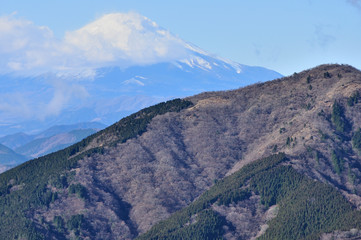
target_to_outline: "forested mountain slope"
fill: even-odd
[[[284,78],[231,91],[205,93],[181,100],[176,100],[150,107],[128,117],[69,148],[26,163],[0,175],[0,237],[37,239],[43,237],[47,239],[65,239],[76,237],[87,239],[129,239],[146,236],[156,236],[160,232],[164,238],[175,237],[173,230],[165,231],[156,224],[182,209],[190,219],[182,218],[177,222],[182,226],[175,226],[183,236],[203,236],[214,231],[207,239],[249,239],[257,236],[267,239],[289,239],[289,232],[300,233],[292,237],[299,239],[340,236],[344,238],[357,235],[360,225],[358,211],[361,205],[360,165],[361,137],[361,98],[361,72],[351,66],[341,65],[324,65]],[[294,215],[295,224],[282,235],[272,235],[282,226],[282,219],[290,214],[288,210],[293,199],[301,199]],[[269,156],[278,152],[283,152],[273,166],[269,160],[259,160],[264,168],[255,168],[255,175],[247,176],[242,167],[253,169],[258,159]],[[217,192],[217,186],[241,173],[224,192]],[[323,201],[333,202],[335,211],[320,210]],[[313,218],[308,226],[300,224],[302,220],[295,217],[300,215]],[[201,208],[185,209],[203,199],[207,199]],[[341,215],[339,223],[328,220]],[[307,210],[318,212],[322,215],[306,214]],[[325,193],[322,199],[313,193]],[[207,198],[212,191],[218,193]],[[342,219],[354,220],[352,224]],[[220,179],[233,173],[230,178]],[[210,219],[212,228],[206,222]],[[338,229],[345,232],[334,232]],[[159,236],[153,239],[163,239]]]

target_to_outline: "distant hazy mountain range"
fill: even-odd
[[[45,155],[49,153],[57,151],[69,146],[98,131],[106,126],[102,124],[93,122],[94,123],[82,123],[70,125],[61,125],[55,126],[37,134],[29,135],[22,132],[5,136],[0,138],[0,173],[27,160]]]
[[[0,145],[0,173],[4,171],[25,161],[26,160],[25,156],[18,154],[16,152],[9,148],[1,144]]]

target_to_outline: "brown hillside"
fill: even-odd
[[[297,170],[313,178],[330,184],[336,187],[357,207],[361,206],[361,188],[360,181],[361,173],[360,156],[356,149],[352,147],[352,137],[361,125],[361,102],[348,106],[348,99],[361,89],[361,72],[350,66],[344,65],[323,65],[318,67],[280,79],[227,92],[210,92],[187,98],[195,105],[180,112],[173,112],[155,117],[147,127],[147,131],[140,136],[115,145],[109,143],[118,137],[108,132],[101,134],[91,142],[88,147],[103,146],[104,152],[85,157],[81,160],[71,183],[79,183],[86,187],[89,195],[86,201],[67,194],[65,190],[49,208],[38,209],[29,216],[42,227],[40,219],[44,218],[46,222],[52,222],[55,215],[61,215],[65,219],[75,214],[82,214],[90,223],[92,231],[83,235],[96,235],[96,239],[130,239],[148,230],[156,223],[189,204],[213,184],[215,180],[235,171],[245,164],[275,152],[285,152],[291,161],[289,163]],[[333,106],[335,101],[343,108],[348,127],[342,132],[338,131],[332,119]],[[334,151],[342,161],[342,169],[338,174],[331,156]]]

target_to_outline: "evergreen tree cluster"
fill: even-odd
[[[288,160],[283,153],[281,153],[256,161],[245,166],[237,172],[217,182],[206,192],[188,207],[177,212],[168,219],[157,224],[146,233],[136,239],[223,239],[224,225],[231,229],[235,227],[216,212],[212,211],[212,204],[230,205],[249,198],[250,191],[261,196],[261,203],[267,208],[275,204],[279,205],[279,211],[276,217],[269,222],[269,227],[259,239],[275,239],[279,240],[300,239],[318,239],[322,233],[361,227],[361,213],[354,208],[337,190],[326,184],[311,179],[299,173],[290,166],[283,166],[282,162]],[[234,192],[242,193],[244,197],[238,198],[233,197]],[[212,223],[199,226],[199,223]],[[212,235],[205,235],[205,233],[212,233]],[[245,188],[248,182],[250,187]]]
[[[82,185],[80,184],[72,184],[71,186],[70,184],[69,190],[69,194],[76,194],[79,198],[83,199],[87,199],[88,197],[87,189]]]
[[[350,125],[346,118],[344,114],[344,109],[342,105],[336,101],[335,101],[332,107],[332,112],[331,119],[336,128],[337,131],[341,133],[343,133],[349,130],[350,129]]]
[[[359,92],[357,91],[356,91],[348,98],[347,102],[348,106],[352,107],[353,106],[356,104],[357,104],[361,97]]]
[[[360,152],[361,152],[361,129],[359,128],[354,134],[352,138],[352,144],[353,148],[354,148]]]

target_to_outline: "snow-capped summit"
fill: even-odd
[[[250,84],[282,77],[279,73],[260,67],[251,67],[217,57],[183,40],[137,12],[107,14],[77,30],[67,32],[63,39],[56,39],[49,28],[36,25],[29,21],[18,19],[14,16],[0,17],[0,25],[6,25],[8,28],[0,28],[0,35],[7,39],[0,39],[0,79],[2,86],[0,90],[0,136],[21,131],[27,132],[46,128],[56,124],[70,124],[95,120],[110,124],[131,113],[155,103],[177,97],[183,97],[206,91],[234,89]]]

